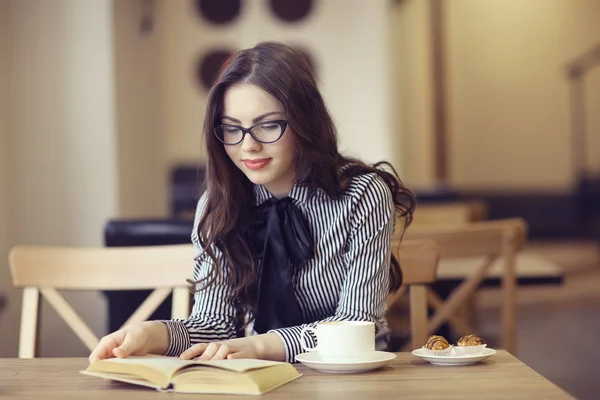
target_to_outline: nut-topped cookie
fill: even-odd
[[[470,346],[476,346],[483,345],[484,343],[482,339],[475,335],[467,335],[460,338],[457,343],[457,346],[463,347]]]
[[[466,335],[459,339],[456,346],[454,346],[454,350],[458,356],[468,356],[477,355],[482,353],[486,347],[486,345],[481,338],[475,335]]]
[[[435,335],[431,335],[423,347],[423,351],[430,355],[439,356],[449,356],[452,350],[452,347],[447,340],[443,336]]]
[[[425,348],[432,350],[444,350],[450,347],[449,343],[444,337],[436,335],[431,335],[428,339],[425,345]]]

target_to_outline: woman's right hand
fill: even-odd
[[[168,345],[168,330],[164,323],[157,321],[146,321],[140,324],[128,326],[102,338],[99,343],[89,356],[90,363],[99,360],[109,358],[124,358],[131,355],[162,354],[166,352]]]

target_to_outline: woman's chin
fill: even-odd
[[[266,171],[257,171],[245,170],[244,173],[250,182],[251,182],[256,185],[265,185],[269,183],[272,179],[270,175],[271,174],[266,173]]]

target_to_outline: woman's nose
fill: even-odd
[[[254,139],[248,132],[244,137],[243,141],[242,142],[242,151],[247,152],[255,152],[260,150],[261,148],[261,144]]]

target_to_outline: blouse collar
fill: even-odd
[[[308,200],[309,196],[309,187],[297,184],[294,185],[287,196],[293,199],[298,203],[304,203]],[[275,197],[262,185],[254,185],[254,192],[256,203],[256,205],[260,205],[272,197]]]

